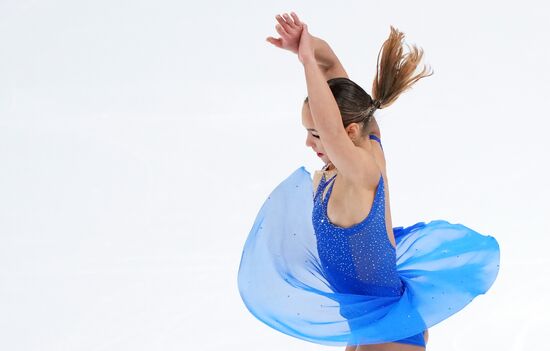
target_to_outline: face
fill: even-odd
[[[302,110],[302,124],[307,131],[306,146],[311,147],[318,157],[320,157],[325,164],[331,162],[326,154],[321,140],[319,134],[315,128],[314,122],[310,111],[308,103],[304,103]],[[361,134],[361,127],[356,123],[351,123],[346,127],[346,131],[351,140],[353,141],[356,146],[360,146],[364,144],[365,138],[360,136]]]
[[[306,142],[306,146],[311,147],[313,151],[318,155],[325,164],[330,162],[330,161],[325,152],[324,148],[318,132],[316,131],[309,107],[308,103],[304,103],[302,110],[302,123],[307,132]]]

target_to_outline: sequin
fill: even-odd
[[[381,174],[370,211],[362,221],[349,227],[341,227],[332,223],[328,217],[327,211],[328,203],[336,179],[337,173],[327,181],[324,173],[323,173],[315,195],[312,216],[313,225],[317,238],[317,249],[326,274],[330,278],[333,285],[342,292],[380,296],[397,296],[402,294],[403,286],[396,268],[396,252],[388,238],[385,217],[384,179]],[[326,186],[330,186],[323,198],[324,191]]]
[[[489,235],[483,235],[461,224],[438,219],[393,229],[396,245],[395,249],[387,236],[384,214],[384,177],[380,178],[369,214],[360,223],[348,228],[340,228],[332,223],[325,212],[328,199],[332,186],[324,177],[314,193],[311,174],[303,166],[297,169],[274,189],[259,211],[243,248],[238,275],[239,292],[246,306],[254,316],[267,325],[290,336],[329,346],[375,344],[393,341],[423,345],[423,331],[453,315],[471,302],[475,296],[486,293],[496,278],[499,268],[500,251],[497,240]]]

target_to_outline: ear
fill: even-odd
[[[356,123],[352,123],[346,127],[346,131],[351,140],[357,140],[360,136],[360,126]]]

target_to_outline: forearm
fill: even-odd
[[[309,106],[314,123],[318,132],[324,137],[329,135],[334,132],[339,130],[342,126],[342,122],[340,112],[338,106],[330,88],[327,83],[322,71],[315,59],[311,58],[303,63],[305,74],[308,96]]]
[[[331,67],[336,63],[340,63],[337,57],[327,42],[320,38],[313,36],[313,41],[315,54],[315,58],[320,68],[325,71]]]

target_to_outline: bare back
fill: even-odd
[[[346,189],[345,185],[338,181],[339,177],[335,177],[333,190],[327,208],[327,214],[331,222],[341,227],[347,228],[362,221],[370,213],[376,192],[376,188],[363,187],[359,189]],[[390,207],[389,194],[389,187],[386,172],[386,162],[383,150],[379,142],[372,139],[368,139],[371,144],[371,150],[384,179],[384,195],[386,226],[386,231],[389,240],[394,249],[396,245],[393,230]],[[313,181],[313,187],[315,192],[319,184],[323,172],[327,179],[337,173],[335,168],[327,170],[319,170],[314,172]],[[328,187],[324,188],[323,199],[325,195]]]

